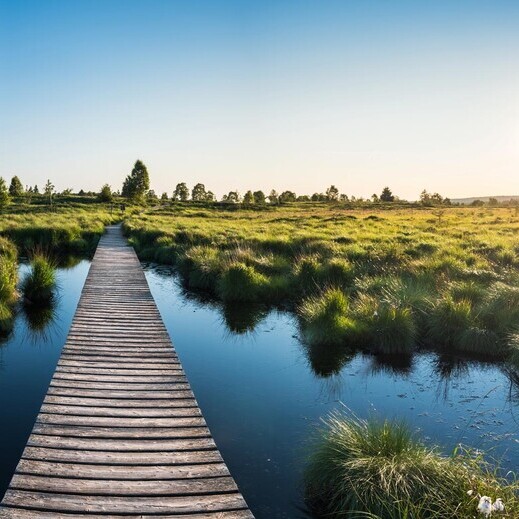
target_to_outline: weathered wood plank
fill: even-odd
[[[222,462],[204,464],[184,465],[109,465],[62,463],[22,459],[17,468],[17,473],[24,474],[46,475],[51,474],[55,477],[84,478],[103,480],[145,480],[185,479],[224,476],[230,475],[226,465]]]
[[[127,439],[143,439],[147,440],[156,438],[160,439],[210,437],[209,431],[206,426],[188,427],[142,427],[144,428],[132,427],[128,428],[118,427],[70,426],[35,423],[33,430],[33,434],[68,437],[81,438],[97,438],[114,439],[118,438]]]
[[[71,512],[114,513],[118,514],[167,513],[173,514],[233,510],[246,508],[246,504],[239,493],[206,495],[188,496],[162,496],[158,497],[116,496],[101,496],[45,493],[29,491],[13,490],[9,489],[4,498],[5,503],[12,506],[20,505],[28,508]]]
[[[13,489],[43,492],[79,494],[88,494],[114,496],[142,496],[165,495],[171,496],[176,495],[202,495],[207,494],[236,492],[238,488],[231,477],[211,477],[203,479],[159,480],[144,481],[83,479],[77,478],[51,477],[35,475],[15,474],[10,485]]]

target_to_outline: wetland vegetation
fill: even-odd
[[[400,375],[410,372],[414,353],[432,351],[443,359],[465,357],[498,364],[516,389],[519,385],[519,241],[519,213],[515,207],[429,207],[418,204],[336,201],[329,203],[307,201],[276,204],[184,202],[151,199],[146,207],[141,199],[125,208],[105,185],[103,201],[92,197],[81,202],[77,197],[54,199],[53,204],[15,203],[0,216],[0,324],[3,334],[10,334],[16,308],[22,308],[29,329],[39,333],[55,318],[56,266],[68,266],[71,255],[91,255],[106,224],[122,221],[124,231],[141,259],[173,266],[187,292],[219,306],[228,330],[235,335],[251,334],[273,309],[280,309],[294,316],[298,325],[298,336],[313,371],[320,380],[335,377],[360,354],[373,357],[375,364]],[[463,449],[448,457],[416,438],[404,424],[384,421],[370,422],[334,414],[326,420],[306,470],[306,498],[315,515],[388,518],[473,517],[476,495],[502,497],[512,515],[517,509],[517,484],[473,452]],[[20,282],[17,275],[19,258],[29,258],[30,266]]]

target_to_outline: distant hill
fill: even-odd
[[[459,198],[455,198],[451,199],[452,202],[467,205],[471,204],[474,200],[480,200],[484,202],[488,202],[490,198],[494,198],[498,200],[498,202],[507,202],[511,200],[519,200],[519,195],[505,195],[503,196],[487,196],[475,197]]]

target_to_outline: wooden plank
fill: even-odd
[[[236,485],[231,477],[211,477],[203,479],[157,480],[146,480],[140,481],[130,480],[104,480],[56,477],[52,477],[36,475],[15,474],[11,483],[11,489],[26,490],[44,492],[75,494],[88,494],[114,496],[142,496],[165,495],[171,496],[176,495],[200,495],[218,493],[228,493],[237,491]]]
[[[209,450],[215,449],[216,447],[212,438],[208,438],[152,439],[148,440],[138,439],[110,439],[88,438],[79,438],[64,436],[53,436],[43,435],[32,433],[27,444],[34,447],[41,447],[96,451],[120,451],[129,452],[134,451],[147,452]]]
[[[222,460],[218,450],[180,451],[150,452],[141,452],[137,451],[129,452],[105,451],[86,451],[70,449],[61,449],[27,446],[22,456],[25,459],[45,461],[76,463],[124,465],[149,465],[151,466],[165,464],[176,465],[221,462]]]
[[[33,434],[57,436],[81,438],[100,438],[113,439],[117,438],[130,439],[152,439],[156,438],[160,439],[210,437],[209,431],[206,426],[190,427],[144,427],[140,428],[134,427],[129,428],[119,427],[110,427],[76,426],[58,425],[35,423],[33,430]]]
[[[147,408],[192,407],[198,407],[195,398],[173,399],[150,399],[110,398],[99,398],[71,396],[59,396],[47,394],[44,400],[45,404],[73,405],[84,406],[107,407],[114,407],[118,408],[123,407]]]
[[[246,505],[239,492],[208,495],[198,495],[194,498],[190,496],[105,496],[44,493],[32,491],[13,490],[9,489],[6,493],[4,499],[5,504],[13,506],[21,505],[27,508],[73,512],[77,511],[82,512],[86,510],[91,513],[144,514],[168,513],[172,514],[245,509]]]
[[[126,243],[119,228],[108,228],[107,234],[101,239],[90,268],[64,348],[35,424],[10,485],[0,506],[0,518],[152,517],[249,519],[253,517],[220,455],[195,399],[154,301],[135,253]]]
[[[103,480],[119,480],[128,481],[135,480],[142,481],[146,480],[151,481],[155,480],[200,478],[222,476],[230,476],[229,472],[224,462],[218,462],[205,464],[183,465],[109,465],[62,463],[22,459],[17,468],[17,473],[26,474],[46,475],[51,474],[55,477],[84,478]]]
[[[81,416],[61,414],[52,414],[41,412],[36,419],[38,423],[61,425],[96,426],[129,427],[186,427],[206,425],[204,419],[200,416],[187,417],[183,416],[175,417],[138,417],[90,416]]]
[[[104,519],[121,519],[121,517],[137,517],[140,519],[167,519],[173,517],[176,519],[255,519],[250,510],[242,509],[242,510],[196,513],[187,515],[183,514],[168,515],[158,514],[147,515],[143,514],[133,515],[113,515],[104,513],[100,514],[95,515]],[[5,508],[0,510],[0,519],[82,519],[87,518],[91,519],[95,516],[91,514],[74,512],[76,513],[50,512],[18,508]]]
[[[94,388],[83,389],[56,387],[50,386],[47,395],[52,395],[84,397],[89,397],[103,399],[129,399],[133,400],[142,399],[148,400],[155,399],[166,399],[170,400],[175,399],[194,398],[192,391],[188,389],[184,390],[180,389],[173,391],[118,391],[114,390],[110,391],[105,389],[92,389]]]

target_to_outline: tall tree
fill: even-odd
[[[9,193],[11,196],[18,197],[23,195],[24,193],[24,189],[22,184],[18,176],[13,176],[9,187]]]
[[[204,184],[200,183],[197,183],[193,188],[192,190],[191,197],[193,201],[205,201],[206,199],[207,193]]]
[[[2,209],[7,206],[10,202],[10,198],[6,182],[5,181],[1,176],[0,179],[0,209]]]
[[[390,187],[385,187],[382,191],[381,195],[380,196],[380,201],[385,202],[393,202],[395,198],[392,192],[389,188]]]
[[[243,204],[250,205],[254,203],[254,196],[252,191],[250,190],[248,190],[244,195],[243,200]]]
[[[269,202],[274,205],[279,203],[279,196],[277,192],[273,189],[270,193],[269,197]]]
[[[173,193],[172,198],[173,200],[178,201],[178,200],[183,201],[187,201],[189,197],[189,191],[185,183],[183,181],[182,183],[178,183]]]
[[[283,191],[279,197],[279,203],[295,202],[296,200],[296,195],[294,192],[290,191]]]
[[[326,196],[328,201],[337,201],[339,196],[339,192],[338,188],[334,185],[331,185],[326,191]]]
[[[216,199],[215,194],[211,191],[207,191],[206,196],[206,201],[211,202],[215,201]]]
[[[113,196],[111,188],[112,187],[108,184],[104,184],[101,189],[99,196],[99,200],[102,202],[106,202],[108,203],[113,201]]]
[[[51,183],[50,179],[48,179],[45,185],[44,190],[44,194],[46,198],[47,196],[49,203],[49,205],[52,205],[52,198],[55,192],[55,186]]]
[[[254,201],[255,204],[262,205],[266,203],[266,197],[263,191],[259,190],[260,191],[256,191],[253,193]]]
[[[126,178],[122,187],[122,196],[134,200],[143,200],[148,191],[150,186],[149,175],[146,167],[142,161],[137,160],[130,174]]]

